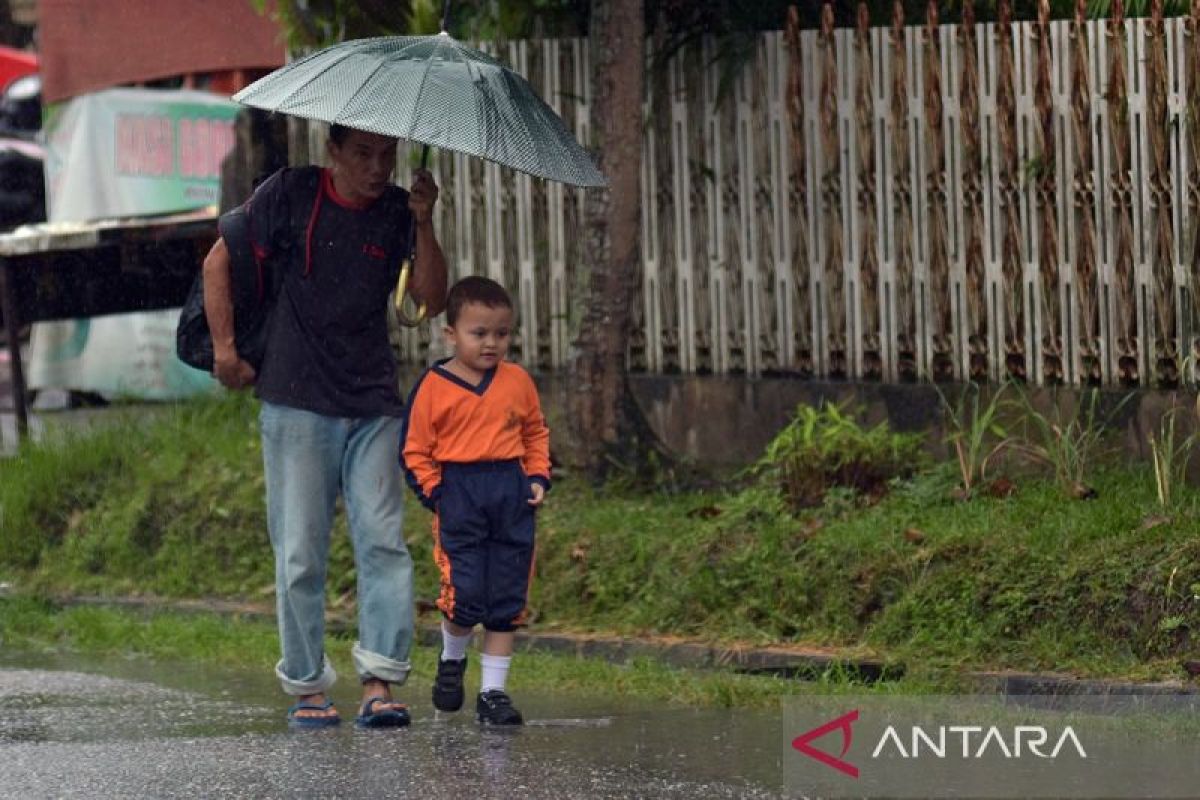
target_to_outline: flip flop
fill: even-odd
[[[327,700],[323,705],[304,701],[296,703],[287,710],[287,717],[289,726],[303,728],[322,728],[334,726],[340,724],[340,718],[336,713],[331,716],[301,716],[296,713],[300,711],[327,711],[333,707],[333,700]]]
[[[405,727],[409,725],[411,720],[407,707],[385,697],[380,696],[370,698],[363,704],[359,715],[356,719],[356,724],[361,727],[374,728]],[[375,710],[379,704],[398,706],[395,708],[386,708],[382,710]]]

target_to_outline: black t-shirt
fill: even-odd
[[[279,296],[271,319],[265,358],[256,382],[257,394],[264,401],[338,417],[400,416],[404,405],[398,390],[394,357],[388,340],[387,305],[389,294],[395,287],[406,248],[409,227],[408,192],[394,186],[366,207],[356,207],[336,194],[328,171],[315,167],[281,169],[260,185],[246,206],[256,257],[269,259],[283,271]]]

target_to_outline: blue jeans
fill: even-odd
[[[324,653],[325,587],[330,539],[337,496],[340,491],[344,499],[356,564],[360,638],[353,647],[353,659],[360,681],[374,678],[401,685],[410,671],[409,655],[413,636],[412,562],[402,535],[403,485],[398,457],[400,418],[337,418],[264,402],[260,414],[270,536],[275,556],[277,613],[282,656],[275,669],[285,692],[294,695],[324,693],[337,678]]]

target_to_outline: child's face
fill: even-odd
[[[444,327],[447,340],[454,348],[456,360],[473,371],[484,372],[495,367],[505,356],[509,347],[512,318],[512,309],[503,306],[491,307],[477,303],[467,303],[461,307],[455,325]]]

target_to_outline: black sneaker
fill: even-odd
[[[439,658],[436,678],[432,693],[432,701],[435,708],[440,711],[447,712],[456,712],[462,708],[464,701],[464,695],[463,682],[467,664],[466,656],[460,660],[443,660]]]
[[[501,726],[514,726],[523,724],[523,718],[520,712],[512,706],[511,698],[503,691],[494,689],[479,694],[476,703],[477,720],[485,724]]]

